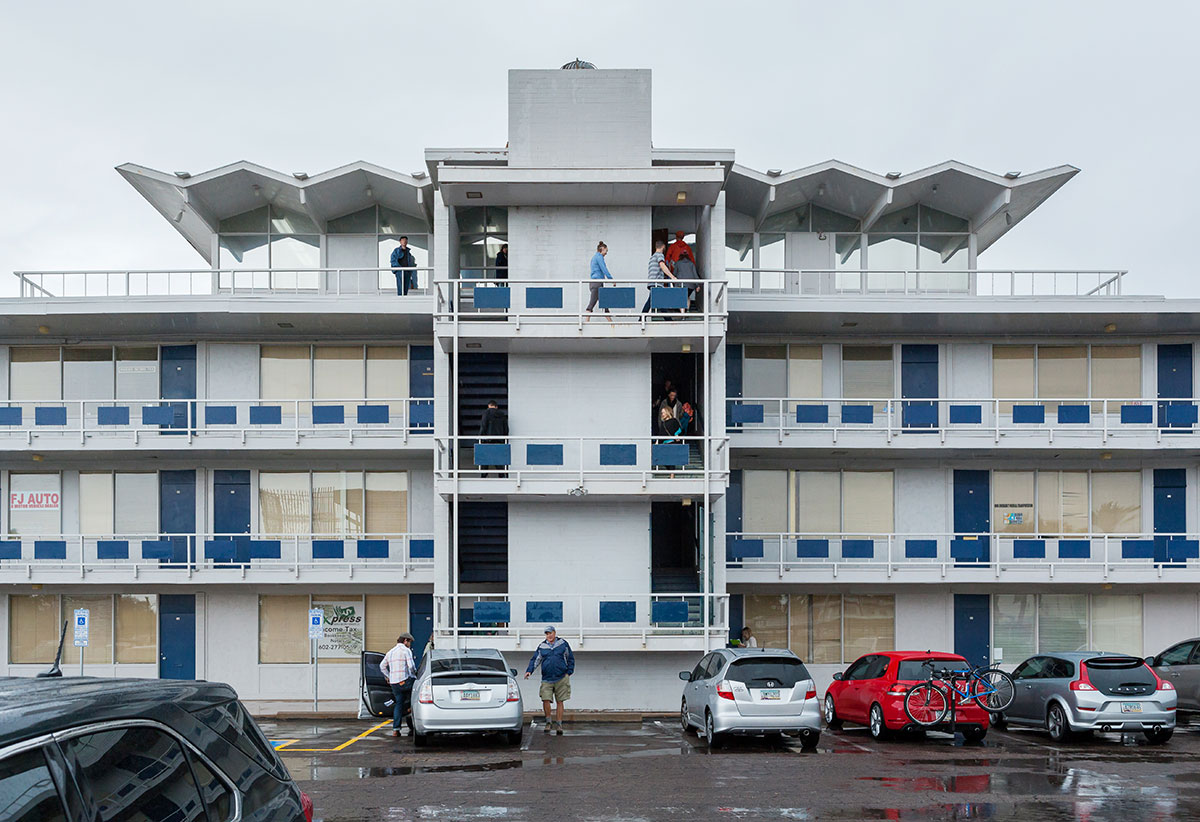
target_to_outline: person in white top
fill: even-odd
[[[741,645],[744,647],[758,647],[757,641],[749,627],[744,627],[741,632]]]
[[[411,647],[414,640],[413,636],[406,632],[397,637],[397,643],[383,658],[380,663],[380,670],[387,679],[392,690],[394,701],[394,708],[392,737],[399,737],[402,722],[406,721],[411,735],[413,731],[413,722],[411,714],[411,696],[416,669]]]

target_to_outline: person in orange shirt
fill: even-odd
[[[667,262],[673,270],[676,262],[683,257],[687,257],[696,266],[696,260],[692,250],[688,244],[684,241],[685,232],[678,230],[675,234],[676,239],[668,246],[665,256]]]

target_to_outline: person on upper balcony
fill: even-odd
[[[668,264],[674,269],[676,263],[681,259],[686,258],[690,260],[693,266],[697,265],[694,254],[690,246],[684,239],[685,235],[685,231],[675,231],[675,240],[670,244],[665,253],[665,258]]]
[[[495,259],[495,278],[498,280],[507,280],[508,276],[508,244],[503,244],[500,248]]]
[[[650,258],[648,266],[648,280],[655,281],[675,280],[675,276],[666,262],[664,254],[666,243],[661,239],[656,239],[654,245],[654,252]],[[641,312],[643,314],[649,313],[651,300],[651,290]],[[660,287],[659,282],[650,282],[649,289]]]
[[[586,309],[587,313],[591,314],[598,301],[600,290],[603,286],[603,280],[613,280],[605,262],[605,257],[608,252],[608,246],[602,241],[597,244],[597,250],[591,259],[590,266],[590,298]],[[610,314],[609,308],[604,309],[606,315]],[[611,323],[611,315],[609,319]]]
[[[410,289],[416,289],[417,283],[416,260],[408,245],[408,236],[400,236],[398,247],[393,250],[390,259],[390,266],[396,278],[397,284],[397,293],[402,296],[406,295]]]

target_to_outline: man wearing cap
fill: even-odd
[[[415,664],[411,649],[414,638],[410,633],[404,632],[397,639],[397,644],[382,658],[379,668],[389,682],[394,697],[392,737],[399,737],[402,721],[406,721],[411,735],[415,732],[411,712],[411,699],[415,669]]]
[[[574,673],[575,663],[572,651],[566,640],[557,637],[555,626],[545,626],[545,640],[539,645],[529,663],[525,676],[527,680],[540,664],[542,678],[539,694],[543,704],[543,709],[546,722],[544,732],[549,733],[553,727],[558,735],[563,735],[563,703],[571,696],[570,676]],[[556,703],[556,713],[555,722],[551,721],[551,702]]]

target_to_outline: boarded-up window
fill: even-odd
[[[309,606],[309,597],[303,595],[259,596],[259,663],[310,663],[310,644],[307,631],[307,613]]]

